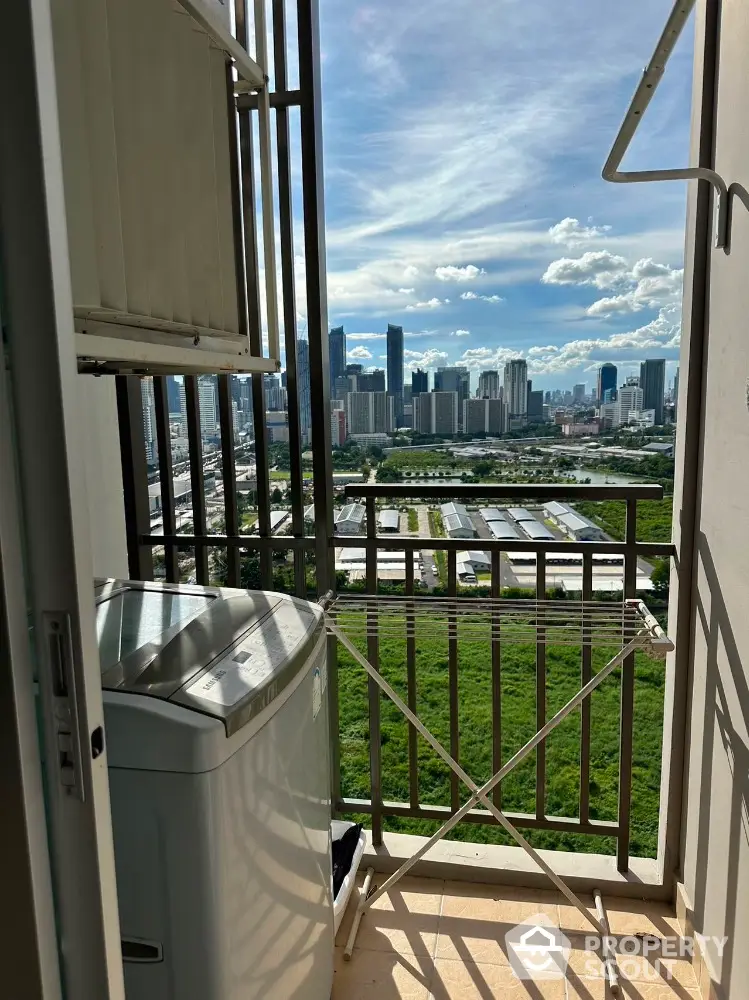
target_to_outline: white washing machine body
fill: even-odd
[[[333,908],[331,896],[329,742],[327,700],[326,639],[322,614],[317,605],[273,593],[108,581],[96,591],[119,903],[127,1000],[329,1000],[333,973]]]

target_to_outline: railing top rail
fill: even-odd
[[[414,485],[407,483],[378,483],[374,484],[350,484],[345,487],[345,497],[404,498],[442,500],[466,499],[470,501],[489,499],[559,501],[590,500],[661,500],[664,495],[663,487],[658,484],[594,485],[588,484],[471,484],[459,483],[443,485]]]

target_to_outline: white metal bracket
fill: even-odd
[[[662,78],[668,61],[694,5],[696,0],[677,0],[672,10],[652,57],[645,70],[622,123],[602,172],[604,180],[616,183],[630,183],[696,179],[708,181],[715,191],[715,248],[726,248],[728,244],[728,190],[723,178],[713,170],[705,167],[695,167],[667,170],[620,171],[619,167],[650,102]]]

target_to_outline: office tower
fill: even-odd
[[[330,384],[334,385],[337,378],[345,374],[346,370],[346,338],[343,326],[330,329],[329,338]]]
[[[665,359],[654,359],[644,361],[640,367],[640,387],[643,393],[642,410],[655,410],[655,424],[659,426],[663,424],[663,409],[665,389]]]
[[[412,374],[412,398],[421,393],[425,393],[429,391],[429,372],[420,369],[416,369]]]
[[[605,363],[598,369],[597,384],[597,401],[600,403],[605,401],[606,397],[606,392],[611,389],[615,390],[617,385],[617,366],[611,363]]]
[[[460,431],[462,427],[463,409],[463,403],[470,395],[470,371],[463,367],[439,367],[435,373],[434,378],[434,392],[457,392],[458,427]]]
[[[584,402],[586,394],[586,383],[575,384],[573,388],[573,394],[572,399],[573,403],[580,403]]]
[[[342,447],[345,443],[347,434],[346,415],[344,409],[333,409],[331,412],[331,441],[332,447]]]
[[[516,359],[506,363],[504,370],[504,400],[508,408],[508,420],[523,421],[527,418],[527,363],[521,359]]]
[[[344,399],[347,394],[352,391],[357,391],[358,387],[356,384],[357,380],[357,375],[344,375],[337,377],[331,385],[331,393],[334,398],[340,399]]]
[[[414,415],[414,430],[424,434],[432,434],[450,437],[458,433],[458,392],[434,391],[430,393],[423,393],[413,397]]]
[[[357,391],[362,392],[382,392],[386,391],[385,372],[383,369],[373,369],[367,372],[363,372],[357,375]]]
[[[552,395],[551,391],[546,391],[544,397],[544,404],[547,405],[551,405],[552,403]]]
[[[395,409],[395,398],[387,392],[378,392],[371,393],[373,397],[373,416],[372,433],[384,433],[389,434],[393,432],[396,426]]]
[[[200,375],[198,379],[198,393],[200,417],[201,438],[212,438],[216,436],[217,428],[217,411],[218,399],[216,377],[212,375]]]
[[[618,391],[618,396],[617,400],[618,408],[618,425],[629,423],[629,413],[639,412],[644,408],[643,403],[643,390],[637,385],[624,385]]]
[[[354,392],[347,394],[345,402],[345,409],[348,433],[352,435],[378,433],[392,433],[394,426],[394,400],[384,391],[378,392]]]
[[[601,401],[602,404],[607,404],[615,402],[617,399],[618,391],[616,387],[612,387],[605,390],[603,397]]]
[[[285,411],[287,407],[286,402],[287,390],[281,387],[279,377],[275,375],[263,375],[266,406],[267,411]]]
[[[171,414],[180,412],[180,399],[179,388],[181,384],[174,375],[167,375],[166,380],[168,411]]]
[[[543,421],[543,391],[529,389],[527,407],[527,418],[529,422],[534,422],[538,423]],[[529,386],[532,384],[529,382]]]
[[[502,398],[488,399],[487,430],[488,434],[501,434],[506,433],[509,428],[508,426],[507,407]]]
[[[412,396],[413,394],[411,385],[404,384],[403,389],[403,400],[404,408],[412,403]]]
[[[143,377],[140,382],[142,405],[144,438],[146,449],[146,456],[149,464],[156,462],[158,457],[155,402],[153,377]]]
[[[495,399],[500,397],[500,379],[498,370],[486,370],[481,373],[479,377],[477,396],[481,398]]]
[[[489,401],[488,397],[479,397],[481,398],[466,399],[463,403],[463,416],[462,420],[463,432],[466,434],[486,433],[488,429],[488,407]]]
[[[310,377],[309,345],[307,339],[297,338],[297,388],[299,412],[300,435],[303,444],[309,444],[311,433],[311,400]]]
[[[402,326],[388,324],[386,337],[387,343],[387,391],[394,401],[394,408],[396,425],[400,425],[403,413],[403,341],[404,337]]]
[[[363,365],[359,363],[350,363],[346,365],[345,374],[350,376],[353,375],[355,376],[361,374],[363,371]]]

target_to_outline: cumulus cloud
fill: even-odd
[[[567,217],[548,229],[549,237],[552,243],[564,245],[569,248],[574,248],[603,235],[610,230],[610,226],[597,227],[592,225],[584,226],[575,218]]]
[[[404,349],[404,360],[406,368],[412,370],[419,368],[435,368],[444,365],[448,362],[448,353],[433,348],[422,352]]]
[[[418,276],[420,272],[418,267],[414,265],[407,265],[403,271],[403,277],[407,279],[412,279]]]
[[[364,346],[358,346],[347,352],[348,357],[357,360],[370,360],[373,356],[371,352]]]
[[[354,340],[368,340],[383,339],[386,337],[386,333],[368,332],[361,333],[350,333],[346,334],[347,341]]]
[[[465,329],[459,329],[451,333],[451,336],[461,337],[465,337],[470,336],[470,331]]]
[[[479,268],[472,264],[460,267],[454,265],[440,266],[435,269],[435,276],[441,281],[454,281],[461,282],[474,280],[479,276],[486,273],[483,268]]]
[[[508,361],[522,356],[522,352],[505,348],[495,348],[481,347],[465,350],[458,363],[463,366],[472,370],[495,369],[502,369]]]
[[[588,251],[578,258],[561,258],[551,263],[541,278],[542,283],[560,285],[591,285],[603,290],[616,288],[626,281],[630,271],[628,263],[624,257],[613,254],[606,250]]]
[[[442,300],[436,297],[431,298],[431,299],[406,306],[406,311],[413,311],[427,309],[436,309],[444,304],[449,303],[449,299]]]
[[[471,291],[461,293],[460,298],[466,301],[479,301],[477,300],[493,303],[500,303],[505,301],[502,297],[496,294],[490,295],[482,295]]]

